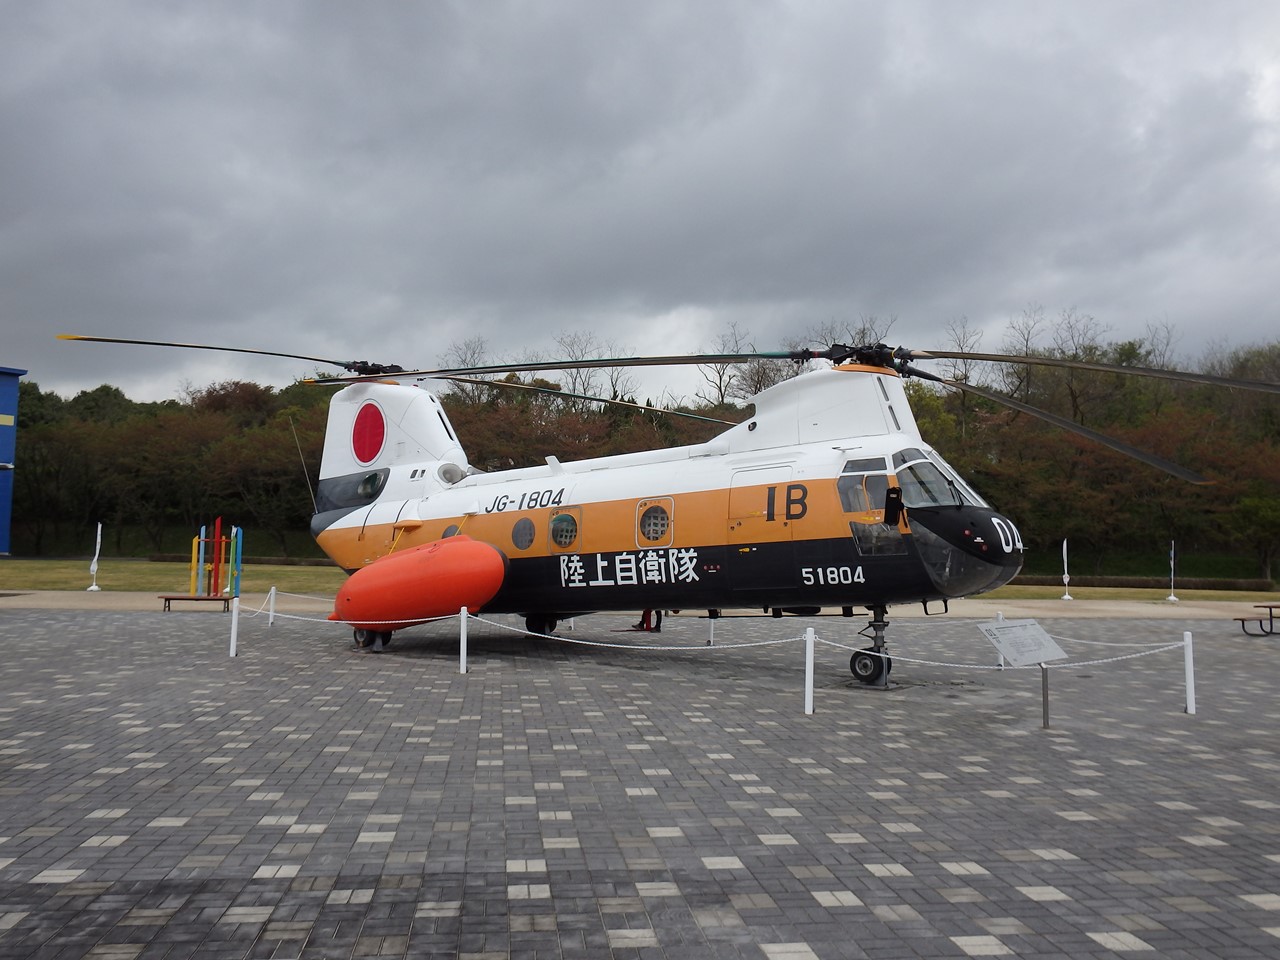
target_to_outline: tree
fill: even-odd
[[[100,423],[119,422],[139,412],[142,406],[128,399],[120,389],[114,386],[104,384],[91,390],[81,391],[66,403],[66,412],[68,416],[81,420]]]
[[[698,369],[707,386],[696,392],[695,397],[711,408],[726,406],[734,394],[734,389],[738,376],[738,365],[733,363],[718,363],[714,364],[699,364]],[[740,330],[736,322],[731,322],[727,328],[718,335],[712,347],[706,353],[727,355],[738,354],[744,351],[745,334]]]

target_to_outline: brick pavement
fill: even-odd
[[[226,614],[0,609],[0,957],[29,958],[659,957],[664,958],[1171,957],[1269,958],[1280,953],[1280,756],[1280,640],[1247,640],[1230,621],[1042,620],[1072,657],[1051,675],[1051,728],[1042,730],[1039,671],[974,670],[905,662],[902,658],[992,665],[995,653],[968,620],[951,617],[893,623],[894,688],[864,689],[849,677],[846,650],[818,645],[816,715],[804,716],[800,642],[730,649],[729,643],[798,637],[811,621],[822,638],[851,644],[861,620],[720,620],[714,649],[706,648],[707,620],[669,616],[660,636],[622,632],[630,617],[582,617],[568,637],[633,645],[630,650],[576,646],[470,625],[468,675],[458,675],[456,623],[410,629],[383,655],[355,652],[341,627],[312,621],[241,619],[238,658],[229,659]],[[1182,653],[1174,650],[1109,665],[1083,663],[1179,640],[1187,628],[1196,634],[1198,715],[1183,714]]]

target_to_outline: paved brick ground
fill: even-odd
[[[341,628],[318,622],[241,620],[238,658],[227,657],[230,617],[220,614],[1,609],[0,626],[0,958],[26,958],[668,957],[679,958],[1155,957],[1276,957],[1280,948],[1280,640],[1246,640],[1229,621],[1043,620],[1073,661],[1051,673],[1051,728],[1041,729],[1040,672],[979,670],[908,662],[901,658],[992,665],[995,652],[966,619],[905,620],[892,626],[894,688],[863,689],[848,676],[846,649],[818,645],[816,715],[804,716],[801,642],[731,649],[728,644],[799,637],[808,620],[723,619],[708,650],[708,621],[669,617],[660,636],[623,632],[627,618],[582,618],[568,638],[630,644],[625,650],[535,640],[472,623],[468,675],[458,674],[456,623],[407,630],[384,655],[354,652]],[[1180,640],[1185,628],[1196,633],[1198,715],[1184,714],[1182,655],[1178,649],[1111,664],[1085,663]],[[816,620],[820,637],[852,645],[860,621]]]

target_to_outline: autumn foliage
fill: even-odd
[[[913,380],[907,384],[921,432],[993,505],[1017,521],[1027,544],[1029,568],[1052,572],[1064,537],[1090,573],[1125,572],[1115,566],[1137,553],[1150,554],[1149,571],[1158,574],[1169,541],[1176,541],[1182,557],[1233,556],[1244,575],[1271,577],[1280,542],[1280,396],[1100,373],[1037,367],[1031,373],[995,370],[985,385],[1177,462],[1215,481],[1212,486],[1193,486],[1080,437],[981,398]],[[14,554],[83,554],[89,530],[99,520],[109,529],[105,549],[123,553],[182,552],[199,525],[221,515],[251,533],[250,550],[271,555],[316,554],[306,535],[331,388],[299,383],[281,390],[240,381],[216,384],[162,404],[136,404],[108,385],[65,400],[28,382],[21,384],[13,531]],[[448,388],[444,403],[473,465],[488,471],[542,463],[549,454],[565,461],[706,440],[725,427],[555,395],[558,383],[525,379],[551,393],[472,386]],[[1204,367],[1219,375],[1280,382],[1280,343],[1217,357]],[[714,370],[717,387],[685,409],[735,422],[750,411],[727,387],[735,372]],[[1141,341],[1105,345],[1093,341],[1073,347],[1090,359],[1133,366],[1157,365]]]

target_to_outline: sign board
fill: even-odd
[[[1066,658],[1066,654],[1046,631],[1034,620],[994,620],[978,624],[979,628],[1009,664],[1014,667],[1023,667]]]

